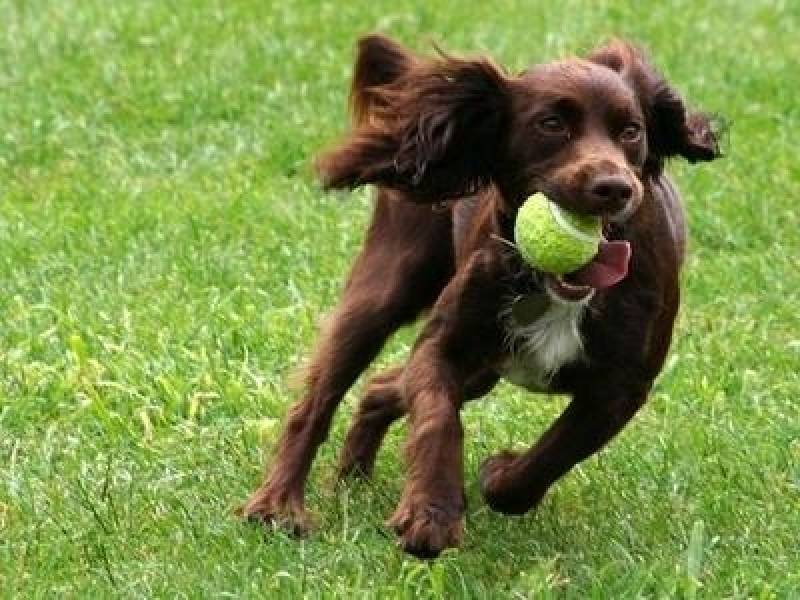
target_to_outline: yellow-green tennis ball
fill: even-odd
[[[540,193],[537,193],[527,199],[518,211],[515,227],[516,245],[524,260],[531,266],[544,272],[561,275],[575,271],[590,262],[597,253],[599,244],[602,238],[602,222],[600,218],[566,211]]]

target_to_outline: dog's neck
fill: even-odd
[[[589,301],[579,303],[565,302],[546,293],[540,292],[516,297],[510,300],[500,316],[505,328],[508,357],[501,367],[502,376],[512,383],[533,391],[547,391],[551,380],[560,368],[583,357],[584,351],[580,330],[580,324]]]

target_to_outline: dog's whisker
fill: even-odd
[[[517,246],[511,241],[501,236],[494,233],[491,233],[489,237],[494,240],[506,245],[512,249],[516,251],[518,250]]]

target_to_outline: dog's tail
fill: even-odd
[[[414,56],[401,46],[389,38],[379,34],[371,34],[359,39],[357,47],[357,54],[350,93],[350,107],[355,127],[368,122],[374,106],[382,102],[381,94],[377,93],[379,88],[393,83],[409,70],[415,61]]]

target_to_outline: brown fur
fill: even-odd
[[[679,271],[685,246],[681,202],[663,172],[665,160],[677,155],[693,161],[714,159],[719,153],[708,117],[688,111],[679,95],[652,69],[637,49],[616,41],[584,58],[538,66],[514,78],[486,59],[419,58],[381,35],[361,39],[351,93],[355,128],[339,146],[321,157],[317,166],[327,187],[377,186],[375,210],[363,249],[354,264],[340,302],[313,355],[304,398],[292,408],[273,463],[263,483],[242,509],[247,517],[262,522],[279,521],[298,531],[307,528],[303,489],[315,452],[328,433],[333,413],[349,387],[374,358],[390,334],[425,311],[431,312],[407,363],[373,378],[355,415],[341,455],[340,474],[370,475],[382,438],[393,421],[408,413],[411,428],[407,445],[408,481],[391,522],[407,551],[420,556],[436,556],[443,548],[459,544],[464,509],[461,405],[488,392],[498,379],[509,353],[501,314],[512,295],[542,288],[542,275],[528,268],[502,240],[512,240],[515,212],[528,195],[540,190],[566,208],[605,217],[608,237],[628,240],[634,250],[628,276],[614,287],[596,291],[580,324],[586,359],[565,363],[550,380],[549,390],[573,398],[564,412],[527,453],[502,452],[486,460],[480,472],[481,490],[492,509],[514,515],[535,507],[552,483],[608,442],[642,406],[666,356],[679,300]]]

